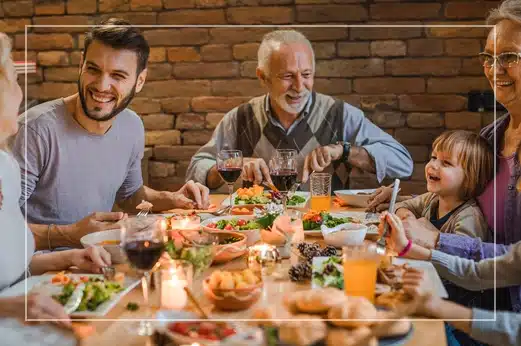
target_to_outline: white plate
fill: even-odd
[[[140,281],[126,276],[122,286],[124,290],[116,294],[109,300],[98,306],[98,308],[94,311],[84,311],[74,312],[69,316],[74,317],[100,317],[106,315],[119,301],[122,297],[133,289]],[[51,295],[60,294],[63,287],[62,285],[55,285],[51,284],[51,280],[54,275],[48,274],[49,275],[33,276],[27,278],[27,292],[36,291]],[[25,295],[25,280],[0,292],[0,297],[8,297]],[[99,277],[103,278],[103,275],[87,274],[66,274],[78,281],[80,276]]]
[[[304,202],[300,204],[288,206],[289,207],[301,208],[305,207],[310,197],[310,193],[305,191],[299,191],[295,192],[295,195],[305,198],[305,202]],[[245,204],[235,204],[235,199],[237,195],[236,191],[232,196],[232,199],[234,203],[234,206],[241,206]],[[225,198],[222,203],[223,206],[227,206],[231,203],[229,203],[229,198]],[[250,204],[253,205],[265,205],[263,204]]]
[[[335,195],[344,201],[347,205],[355,207],[367,207],[367,201],[370,195],[376,191],[376,189],[361,189],[359,190],[338,190],[334,191]],[[358,193],[368,193],[363,195],[358,195]]]
[[[448,298],[448,293],[445,288],[442,282],[440,277],[432,263],[428,261],[414,260],[410,259],[406,259],[393,257],[393,264],[397,265],[401,265],[407,262],[411,267],[419,269],[424,271],[428,276],[430,280],[433,285],[433,290],[435,294],[442,298]]]
[[[376,222],[373,219],[369,220],[365,219],[367,213],[364,212],[347,211],[343,212],[336,212],[330,213],[333,217],[340,218],[350,217],[355,218],[361,220],[365,224],[368,222]],[[304,230],[304,234],[310,236],[314,236],[318,237],[323,235],[320,229],[318,230]],[[368,225],[368,229],[366,235],[378,235],[378,230],[377,226]]]

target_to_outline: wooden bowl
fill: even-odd
[[[241,240],[232,243],[214,246],[214,254],[213,263],[224,263],[241,256],[245,254],[247,250],[247,239],[246,235],[238,232],[224,231],[211,232],[218,237],[220,243],[227,238],[231,237],[235,237]]]
[[[203,288],[205,295],[218,309],[226,311],[233,311],[246,310],[258,301],[262,293],[262,289],[263,283],[261,282],[246,288],[226,289],[213,289],[209,283],[209,277],[203,281]]]
[[[247,246],[253,245],[260,240],[260,229],[244,230],[220,230],[222,229],[208,227],[208,226],[221,220],[241,219],[247,221],[254,220],[254,216],[250,216],[246,215],[245,216],[227,215],[229,216],[224,216],[208,219],[202,222],[201,225],[204,231],[211,233],[216,233],[224,231],[231,232],[237,232],[243,234],[247,237]]]

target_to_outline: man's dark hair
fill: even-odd
[[[123,19],[115,18],[110,18],[100,22],[97,26],[93,27],[86,35],[84,41],[84,56],[85,58],[89,45],[95,40],[100,42],[115,49],[126,49],[136,52],[138,58],[137,75],[146,68],[150,50],[148,43],[138,28],[130,26],[131,24]],[[125,28],[121,26],[125,24]]]

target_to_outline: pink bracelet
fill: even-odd
[[[410,250],[412,246],[412,241],[409,239],[407,244],[405,248],[398,254],[398,257],[402,257],[407,254]]]

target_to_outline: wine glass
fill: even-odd
[[[230,207],[229,211],[230,215],[233,204],[232,196],[233,194],[233,188],[234,184],[241,174],[243,165],[243,160],[242,151],[238,150],[221,150],[217,156],[217,168],[220,175],[225,182],[228,186],[229,192]]]
[[[150,275],[150,270],[152,270],[160,258],[165,248],[165,243],[167,239],[166,228],[166,222],[163,217],[157,216],[148,216],[144,217],[135,217],[125,220],[121,229],[121,244],[128,260],[133,267],[143,274],[141,279],[142,285],[144,302],[147,316],[149,309],[149,294],[148,286]],[[138,335],[147,336],[152,335],[153,329],[149,321],[143,320],[139,324]]]
[[[284,208],[286,211],[287,193],[296,182],[297,180],[297,151],[293,149],[277,149],[271,159],[269,164],[270,172],[270,176],[274,186],[278,189],[281,194]]]

